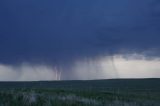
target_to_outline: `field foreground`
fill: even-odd
[[[29,82],[0,82],[0,106],[160,106],[160,79],[113,79],[111,80],[102,80],[80,81],[49,81]]]

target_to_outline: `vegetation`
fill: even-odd
[[[0,85],[0,106],[159,106],[160,104],[160,88],[159,90],[160,84],[159,79],[146,79],[142,81],[143,80],[129,80],[125,79],[122,81],[118,80],[114,80],[118,82],[114,83],[113,84],[113,80],[108,80],[90,81],[71,81],[49,82],[55,85],[52,85],[54,86],[48,85],[49,87],[43,85],[48,84],[50,83],[48,82],[15,82],[1,82]],[[132,84],[137,84],[137,86],[133,88]],[[119,86],[115,86],[114,84],[118,83],[119,81]],[[107,84],[111,86],[109,88]],[[153,82],[151,83],[146,83],[148,82]],[[120,85],[125,85],[126,86],[122,86]],[[145,84],[143,83],[141,82],[145,82]],[[151,87],[151,85],[153,86],[155,87]],[[96,84],[97,86],[93,85]]]

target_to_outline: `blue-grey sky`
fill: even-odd
[[[154,56],[159,58],[160,42],[160,0],[1,0],[0,3],[0,64],[8,64],[10,65],[22,63],[22,62],[52,64],[69,64],[69,62],[83,58],[94,58],[98,56],[105,55],[125,54],[130,53],[138,53],[143,54],[147,57]]]

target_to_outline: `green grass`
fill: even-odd
[[[0,83],[0,106],[159,106],[160,104],[160,97],[159,80],[156,80],[150,79],[154,82],[150,83],[146,83],[148,82],[152,82],[148,79],[147,80],[141,81],[142,80],[137,80],[137,84],[135,79],[134,81],[131,80],[126,80],[121,81],[119,80],[114,80],[89,81],[74,81],[50,82],[43,82],[40,86],[36,83],[40,83],[38,82],[22,82],[13,82],[2,82],[3,84]],[[140,86],[132,87],[136,84]],[[55,85],[50,85],[46,86],[48,84],[53,84]],[[119,85],[115,86],[118,82]],[[24,84],[27,83],[24,87],[23,83]],[[127,86],[121,86],[125,84]],[[145,82],[145,84],[143,83],[141,82]],[[150,87],[153,86],[155,87]]]

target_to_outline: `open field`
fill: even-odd
[[[0,106],[160,106],[160,79],[114,79],[112,80],[102,80],[80,81],[49,81],[29,82],[0,82]]]

